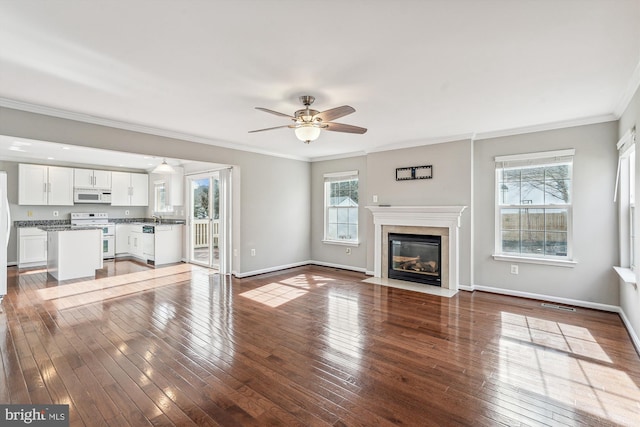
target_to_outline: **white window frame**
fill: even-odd
[[[173,213],[174,209],[172,205],[166,204],[168,195],[166,182],[162,180],[154,181],[153,190],[153,196],[154,210],[153,208],[155,214],[168,214]],[[159,196],[158,192],[162,189],[165,193],[164,195],[165,199],[165,203],[163,207],[159,204]]]
[[[325,173],[324,176],[323,188],[324,198],[324,215],[324,230],[323,243],[348,246],[359,246],[360,222],[360,186],[358,170],[352,170],[354,171],[349,171],[330,173]],[[353,180],[358,180],[358,193],[359,195],[357,204],[358,212],[358,222],[356,232],[356,239],[332,239],[328,237],[329,215],[329,207],[330,191],[329,193],[330,184],[335,182]]]
[[[495,241],[493,258],[499,261],[518,262],[569,267],[573,267],[576,263],[573,257],[573,195],[574,191],[573,168],[573,158],[575,154],[575,149],[560,150],[495,157],[495,228]],[[539,255],[535,254],[511,253],[502,251],[501,218],[501,208],[508,208],[511,206],[515,209],[529,208],[534,209],[567,209],[567,252],[566,256]],[[550,204],[536,205],[530,204],[500,205],[499,172],[509,166],[513,167],[521,165],[524,169],[528,165],[537,166],[557,164],[566,162],[570,163],[571,194],[569,204]]]
[[[619,212],[620,265],[631,272],[635,272],[637,265],[637,258],[636,239],[637,227],[635,221],[636,216],[635,209],[635,183],[636,163],[635,128],[632,128],[621,138],[617,145],[619,153],[619,158],[614,199],[614,202],[618,202]],[[627,281],[628,277],[622,277]],[[633,283],[635,283],[635,273],[634,278]]]

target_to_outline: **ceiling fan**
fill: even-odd
[[[320,112],[316,110],[310,109],[310,105],[315,101],[315,97],[308,95],[298,97],[305,108],[296,111],[293,116],[268,109],[260,107],[254,107],[257,109],[272,114],[289,118],[295,123],[286,125],[250,131],[252,133],[282,128],[289,128],[293,129],[298,139],[308,144],[318,138],[322,129],[330,131],[360,134],[364,134],[368,129],[351,125],[331,122],[334,120],[355,112],[353,107],[346,105],[327,110]]]

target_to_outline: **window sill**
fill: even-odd
[[[499,254],[495,254],[491,256],[493,256],[494,260],[501,261],[514,262],[535,264],[555,266],[573,268],[577,265],[577,261],[569,260],[551,259],[515,256]]]
[[[633,285],[635,289],[637,285],[635,272],[629,268],[621,267],[614,266],[613,268],[622,280],[626,283]]]
[[[358,247],[361,243],[358,241],[344,241],[326,240],[322,240],[322,243],[333,245],[344,246]]]

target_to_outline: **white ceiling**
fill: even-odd
[[[616,118],[640,80],[640,0],[323,0],[210,0],[160,1],[64,0],[52,2],[37,0],[0,0],[0,104],[27,109],[52,108],[92,120],[106,120],[160,134],[180,135],[193,140],[306,159],[316,159],[445,140],[562,123],[596,122]],[[346,104],[354,107],[357,112],[336,121],[370,129],[363,135],[324,132],[318,140],[308,145],[297,140],[290,128],[250,134],[249,130],[288,124],[287,119],[255,110],[256,105],[289,114],[301,107],[296,97],[304,93],[316,96],[315,109],[323,110]]]

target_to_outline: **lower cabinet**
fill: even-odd
[[[123,224],[116,224],[115,231],[115,255],[117,256],[128,255],[130,252],[130,235],[131,225],[125,223]]]
[[[183,232],[184,226],[180,224],[169,224],[153,225],[154,233],[144,233],[142,228],[146,225],[148,228],[151,224],[116,224],[116,256],[131,256],[146,263],[157,265],[180,262],[182,259],[182,248]]]
[[[23,268],[39,266],[46,266],[47,262],[47,232],[39,229],[30,227],[28,228],[18,228],[18,268]]]
[[[132,225],[130,232],[130,254],[137,258],[143,259],[146,263],[146,260],[143,255],[143,240],[142,225]]]
[[[183,225],[170,224],[172,225],[159,225],[155,227],[154,250],[154,256],[155,264],[158,265],[180,262],[182,258]]]

